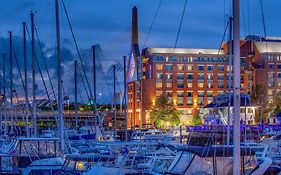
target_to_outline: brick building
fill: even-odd
[[[133,9],[132,28],[132,50],[135,67],[135,73],[137,78],[128,84],[128,127],[144,127],[154,124],[149,118],[149,112],[154,104],[157,96],[164,94],[171,100],[182,113],[181,120],[182,124],[190,124],[193,115],[196,113],[197,109],[212,102],[213,97],[228,92],[228,76],[229,43],[223,43],[220,49],[200,49],[170,48],[147,48],[143,49],[141,54],[139,53],[137,35],[137,21],[136,9]],[[253,86],[260,83],[266,87],[268,100],[272,101],[274,96],[281,94],[281,38],[261,38],[257,36],[249,36],[241,40],[240,44],[241,50],[241,92],[249,93]]]

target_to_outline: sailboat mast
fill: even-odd
[[[58,110],[59,126],[60,130],[61,152],[64,152],[64,129],[63,112],[63,107],[62,88],[62,70],[61,59],[61,55],[60,36],[60,28],[59,9],[59,4],[58,0],[55,0],[55,7],[56,25],[56,47],[57,53],[58,79]]]
[[[3,66],[2,71],[3,69],[3,100],[4,106],[3,105],[4,110],[3,108],[4,112],[4,134],[6,137],[7,133],[7,112],[6,107],[7,109],[6,96],[6,55],[4,52],[2,56],[3,62],[2,60],[3,65],[1,66]]]
[[[24,22],[22,23],[23,27],[23,49],[24,65],[24,79],[25,87],[24,85],[25,91],[25,100],[26,116],[25,117],[26,132],[27,137],[31,136],[30,135],[29,131],[29,127],[28,122],[29,122],[28,109],[29,105],[28,98],[28,93],[27,88],[28,90],[27,79],[27,59],[26,42],[26,23]]]
[[[94,96],[93,99],[94,97],[93,101],[94,99],[94,104],[97,104],[96,97],[97,97],[96,92],[96,59],[95,46],[92,46],[92,50],[93,54],[92,57],[93,55],[93,81],[94,85],[93,83]],[[96,129],[97,125],[97,116],[94,111],[94,130],[96,135],[97,131],[97,127]]]
[[[124,109],[125,125],[125,141],[128,141],[128,132],[127,128],[128,130],[127,111],[127,82],[126,67],[126,56],[123,57],[124,75]]]
[[[230,127],[231,123],[232,123],[230,118],[231,112],[230,110],[231,106],[231,98],[232,74],[232,66],[233,48],[232,44],[233,24],[233,19],[231,16],[229,19],[229,54],[228,52],[229,56],[228,63],[229,68],[228,77],[228,110],[227,123],[228,121],[227,130],[227,145],[230,145]]]
[[[31,36],[32,54],[32,94],[33,100],[32,100],[33,118],[34,135],[36,138],[38,133],[37,130],[37,109],[36,94],[36,90],[35,73],[35,47],[34,30],[34,14],[31,10]]]
[[[234,117],[233,138],[233,175],[240,175],[240,167],[241,163],[240,156],[240,23],[239,0],[233,0],[233,7],[234,27],[234,78]]]
[[[78,130],[78,108],[77,95],[78,91],[77,86],[77,62],[75,59],[74,64],[74,73],[75,89],[75,126],[77,132]]]
[[[116,128],[117,130],[116,126],[117,128],[116,117],[116,67],[117,66],[113,65],[113,77],[114,85],[113,89],[114,87],[113,91],[114,89],[113,95],[114,93],[113,97],[114,103],[113,102],[114,106],[113,104],[114,116],[114,137],[116,140]]]
[[[10,57],[10,96],[11,104],[10,102],[11,106],[10,104],[11,109],[9,110],[11,110],[10,113],[10,121],[11,125],[10,134],[13,135],[14,127],[13,111],[13,74],[12,76],[13,68],[13,62],[12,57],[13,59],[12,44],[12,33],[13,32],[9,31],[9,35],[10,43],[9,41],[10,47],[10,51],[9,49],[10,53],[9,55]]]

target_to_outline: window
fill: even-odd
[[[193,92],[191,91],[187,91],[187,97],[193,97]]]
[[[156,84],[156,88],[162,88],[162,82],[157,82]]]
[[[218,65],[218,71],[224,71],[224,65]]]
[[[165,67],[166,70],[172,70],[172,64],[166,64]]]
[[[204,83],[202,82],[198,82],[198,88],[203,88],[204,87]]]
[[[198,65],[198,70],[203,71],[204,71],[204,65]]]
[[[166,85],[167,88],[172,88],[172,82],[167,82]]]
[[[177,104],[179,105],[183,105],[183,96],[184,98],[183,92],[177,92]]]
[[[191,65],[187,65],[187,69],[188,71],[192,71],[193,70],[193,66]]]
[[[207,97],[213,97],[213,91],[207,91]]]
[[[274,69],[274,64],[269,64],[268,67],[269,65],[269,69],[272,69],[270,70]]]
[[[207,71],[213,71],[213,66],[209,65],[207,67]]]
[[[281,78],[281,72],[277,72],[277,78]]]
[[[225,78],[224,74],[218,74],[218,80],[224,80],[224,76]]]
[[[193,98],[191,97],[187,97],[187,105],[192,105],[193,103]]]
[[[183,81],[178,81],[177,83],[177,87],[180,88],[184,88],[184,86]]]
[[[184,70],[184,65],[182,64],[178,64],[177,67],[178,70]]]
[[[213,74],[208,74],[207,76],[207,80],[213,80]]]
[[[281,69],[281,64],[277,64],[277,69]]]
[[[177,76],[178,81],[179,80],[183,80],[184,78],[184,74],[182,73],[178,73]]]
[[[204,74],[198,74],[198,80],[204,80]]]
[[[268,95],[272,96],[274,94],[274,90],[270,89],[268,91]]]
[[[156,64],[156,70],[163,70],[163,65],[161,64]]]
[[[204,91],[198,91],[198,97],[204,97]]]
[[[213,88],[213,82],[208,82],[207,85],[208,88]]]
[[[156,91],[156,97],[158,97],[162,95],[163,93],[163,91]]]
[[[157,73],[156,75],[157,79],[163,79],[163,73]]]
[[[187,74],[187,80],[193,80],[193,74]]]
[[[167,74],[166,75],[166,79],[171,80],[172,80],[172,75],[173,74],[169,73]]]
[[[192,82],[188,82],[187,84],[187,88],[192,88],[193,87],[193,83]]]
[[[218,88],[224,88],[224,82],[218,82]]]

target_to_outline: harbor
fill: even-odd
[[[183,0],[176,1],[154,0],[107,1],[41,0],[12,0],[0,3],[0,105],[0,174],[9,175],[169,175],[281,175],[281,40],[277,13],[281,5],[279,1],[217,0],[211,3],[207,1],[202,2]]]

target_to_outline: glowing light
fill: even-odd
[[[152,101],[154,107],[155,103],[155,100],[154,99]]]

